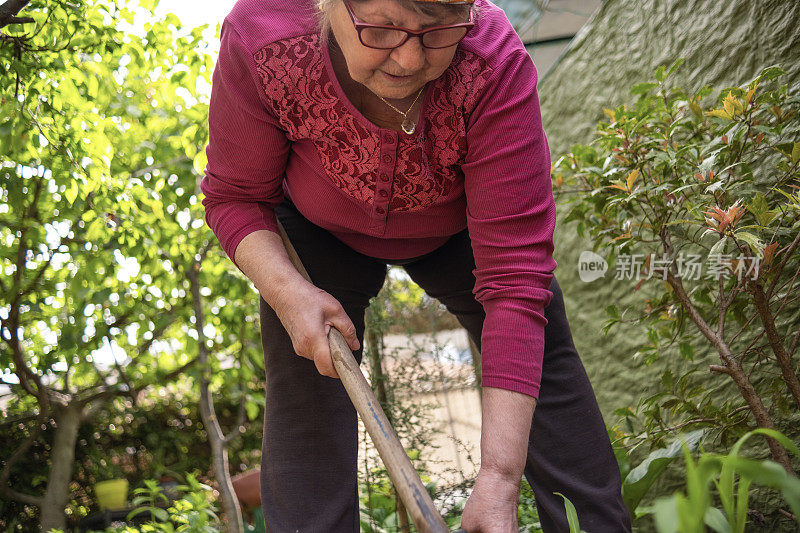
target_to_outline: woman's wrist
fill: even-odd
[[[531,423],[536,402],[533,397],[520,393],[499,388],[483,387],[483,412],[481,446],[481,467],[479,475],[496,485],[509,484],[518,488],[526,462]]]
[[[521,470],[518,475],[513,474],[507,471],[500,471],[489,468],[480,468],[475,485],[479,490],[487,490],[496,495],[499,500],[517,502],[519,495],[521,479],[523,474]]]
[[[262,297],[273,309],[278,309],[283,307],[287,301],[295,301],[298,292],[310,289],[309,284],[296,269],[290,260],[280,236],[275,232],[267,230],[259,230],[249,234],[242,239],[235,251],[236,262],[244,274],[251,280]]]

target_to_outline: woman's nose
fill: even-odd
[[[423,68],[425,64],[425,49],[422,45],[421,41],[419,37],[411,37],[404,43],[393,50],[391,57],[403,70],[403,74],[409,74],[417,71]]]

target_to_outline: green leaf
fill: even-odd
[[[252,421],[256,419],[259,415],[260,411],[260,406],[253,402],[247,402],[245,405],[246,412],[249,420]]]
[[[694,361],[694,348],[690,343],[686,342],[680,342],[679,345],[680,353],[683,358],[690,361]]]
[[[612,318],[618,320],[620,319],[620,315],[617,306],[612,304],[613,305],[610,305],[605,308],[605,312]]]
[[[725,246],[727,242],[728,238],[727,237],[723,237],[717,241],[712,247],[709,252],[708,256],[719,255],[723,255],[725,252]]]
[[[683,497],[679,492],[669,497],[658,498],[652,507],[652,512],[658,533],[679,533],[680,520],[679,509],[680,502]]]
[[[704,523],[714,531],[718,533],[731,533],[731,527],[724,515],[718,508],[713,507],[709,507],[706,511],[704,518]]]
[[[784,70],[777,66],[773,65],[765,68],[762,71],[756,79],[765,80],[771,80],[776,78],[787,73]]]
[[[794,514],[800,514],[800,479],[794,476],[790,476],[783,467],[774,461],[766,460],[762,461],[735,456],[722,456],[718,458],[723,466],[732,468],[742,477],[760,485],[780,489],[786,502],[791,508]]]
[[[572,503],[567,497],[560,493],[557,492],[553,494],[561,497],[564,501],[565,508],[569,527],[570,533],[582,533],[581,531],[576,509]]]
[[[640,464],[627,475],[622,485],[623,498],[629,510],[633,512],[652,485],[674,459],[682,454],[682,440],[677,438],[669,447],[655,450]],[[696,449],[705,433],[701,428],[685,436],[685,441],[691,450]]]
[[[747,433],[737,440],[728,455],[734,456],[738,455],[739,451],[745,442],[751,437],[757,435],[763,435],[771,437],[779,442],[796,456],[800,456],[800,448],[790,439],[778,431],[772,429],[762,428],[758,428]]]
[[[151,510],[152,514],[159,520],[163,522],[167,521],[169,518],[169,514],[165,509],[157,507],[152,507]]]
[[[760,257],[763,257],[763,243],[759,240],[757,236],[747,232],[742,231],[734,233],[734,237],[747,243],[751,250],[755,253]]]
[[[766,199],[763,194],[758,193],[753,198],[751,202],[747,204],[748,210],[753,214],[760,225],[765,226],[769,224],[775,217],[775,213],[770,210]]]
[[[74,203],[77,198],[79,190],[79,187],[77,182],[73,180],[69,184],[64,192],[65,199],[69,202],[70,205],[74,204]]]
[[[640,83],[633,86],[630,92],[635,95],[643,95],[647,94],[650,90],[658,85],[657,83],[648,82],[644,83]]]
[[[198,175],[204,175],[206,166],[208,162],[206,153],[205,149],[201,149],[197,154],[194,159],[193,163],[193,167],[195,171]]]
[[[671,75],[684,63],[685,59],[686,58],[679,58],[679,59],[675,61],[671,67],[669,69],[666,75],[667,77]]]

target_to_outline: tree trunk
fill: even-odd
[[[736,384],[754,416],[759,427],[767,429],[776,430],[774,423],[766,408],[740,364],[736,361],[732,364],[726,365],[732,378]],[[795,474],[787,451],[780,443],[771,437],[767,437],[766,440],[771,453],[774,460],[783,466],[788,473]]]
[[[762,428],[775,429],[774,422],[740,363],[733,355],[730,348],[723,338],[721,333],[716,334],[694,306],[684,288],[681,279],[675,276],[672,271],[667,271],[667,280],[674,290],[683,307],[701,332],[710,342],[717,351],[728,375],[733,379],[743,398],[747,403],[756,420],[757,425]],[[767,437],[766,440],[773,458],[777,462],[789,473],[794,474],[788,452],[780,443],[771,437]],[[671,245],[665,241],[668,250],[672,250]]]
[[[55,437],[51,455],[51,464],[47,486],[40,512],[40,524],[42,532],[48,532],[52,529],[65,529],[66,525],[65,509],[69,499],[69,485],[71,480],[78,432],[82,417],[83,404],[70,404],[65,407],[59,406],[54,408],[53,414],[56,424]]]
[[[390,425],[394,425],[392,419],[389,398],[386,386],[386,376],[382,367],[382,349],[383,341],[381,332],[377,331],[372,319],[373,310],[367,309],[368,321],[365,334],[370,366],[370,372],[372,379],[372,388],[376,395],[378,401],[385,413]],[[393,491],[395,496],[396,510],[401,533],[410,533],[410,527],[408,513],[395,487]]]
[[[210,439],[212,452],[215,476],[220,486],[220,492],[222,499],[222,505],[227,524],[226,530],[230,533],[241,533],[243,530],[243,523],[240,506],[234,492],[229,469],[227,446],[222,439],[216,438]]]
[[[244,528],[240,505],[234,491],[229,469],[227,448],[228,442],[216,416],[213,399],[209,387],[209,371],[208,366],[209,354],[205,343],[206,339],[203,329],[205,323],[200,290],[199,274],[200,264],[195,262],[187,273],[193,298],[193,304],[195,315],[195,325],[198,336],[198,361],[200,368],[199,386],[200,390],[200,406],[201,416],[212,451],[212,458],[215,474],[222,500],[222,507],[226,522],[226,532],[231,533],[241,533]]]

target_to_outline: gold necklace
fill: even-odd
[[[418,92],[416,97],[406,112],[403,112],[379,95],[375,93],[377,97],[403,117],[403,121],[401,125],[402,130],[407,134],[410,135],[414,133],[417,124],[408,118],[408,114],[417,102],[425,87],[424,85]]]

